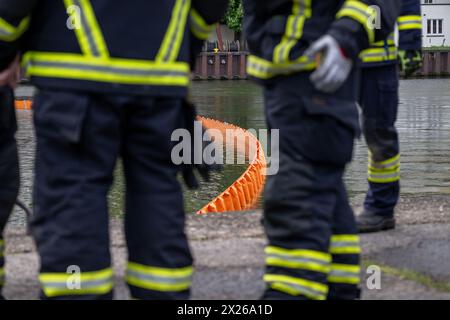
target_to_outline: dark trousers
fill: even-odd
[[[5,245],[3,238],[3,232],[12,210],[16,200],[19,189],[20,180],[19,173],[18,154],[15,136],[17,128],[15,111],[13,90],[8,87],[2,87],[0,90],[0,297],[2,288],[5,280],[5,272],[4,267],[5,259],[4,255]]]
[[[356,299],[359,294],[359,242],[353,213],[348,201],[343,179],[345,165],[351,160],[354,140],[359,128],[354,86],[352,77],[340,91],[333,95],[327,95],[314,90],[309,80],[309,74],[300,74],[295,76],[279,78],[265,87],[265,97],[267,118],[270,129],[279,129],[280,137],[279,173],[268,177],[265,193],[264,214],[264,224],[269,242],[266,252],[266,272],[264,277],[267,287],[264,299]]]
[[[397,64],[378,67],[362,68],[360,103],[363,110],[363,131],[369,150],[368,179],[369,187],[364,204],[366,209],[378,215],[393,216],[395,207],[398,201],[400,192],[400,157],[398,132],[395,126],[399,102],[399,78]]]
[[[174,129],[183,128],[183,99],[122,96],[106,96],[71,92],[41,91],[36,97],[34,106],[37,141],[34,200],[34,212],[32,228],[41,260],[41,271],[42,297],[56,299],[94,299],[111,298],[114,279],[111,267],[107,195],[113,181],[113,171],[119,156],[123,159],[126,188],[125,231],[128,250],[128,261],[126,278],[132,297],[138,299],[188,299],[192,273],[192,259],[184,231],[185,219],[182,191],[177,179],[178,168],[171,161],[172,142],[170,137]]]

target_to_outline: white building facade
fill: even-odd
[[[423,47],[450,47],[450,0],[421,0],[422,4],[423,33]]]

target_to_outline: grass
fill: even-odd
[[[382,272],[389,275],[398,277],[398,278],[406,280],[413,281],[422,285],[428,288],[434,289],[442,292],[446,292],[450,293],[450,282],[444,282],[436,280],[429,276],[423,274],[419,272],[404,268],[400,269],[385,265],[382,265],[374,261],[364,260],[361,264],[366,268],[372,265],[376,265],[380,267]]]

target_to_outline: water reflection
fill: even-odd
[[[398,120],[398,126],[401,138],[402,160],[402,193],[450,193],[450,79],[430,79],[428,80],[409,80],[401,82],[401,103]],[[191,92],[193,99],[197,104],[201,115],[214,118],[246,128],[265,129],[262,94],[260,88],[247,81],[204,81],[194,83]],[[33,144],[32,114],[28,111],[18,111],[19,127],[18,138],[20,151],[22,180],[21,197],[27,204],[31,205],[31,193],[34,149]],[[227,165],[223,172],[213,174],[211,182],[194,191],[186,191],[186,210],[191,213],[196,211],[227,187],[242,174],[246,166],[242,165]],[[351,197],[364,193],[367,186],[366,179],[367,164],[366,166],[367,151],[364,141],[359,141],[356,146],[354,160],[347,170],[346,179]],[[109,197],[113,214],[120,214],[122,210],[123,181],[119,167],[114,187]],[[17,223],[23,223],[23,214],[17,211],[11,219]],[[30,95],[31,89],[22,88],[17,92],[18,96]]]

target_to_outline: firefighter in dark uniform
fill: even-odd
[[[37,142],[32,230],[41,260],[40,278],[43,299],[107,299],[112,297],[114,281],[109,245],[107,194],[113,180],[113,171],[118,157],[122,157],[126,182],[125,230],[128,252],[126,278],[132,297],[138,299],[188,299],[192,276],[192,259],[184,229],[185,216],[181,189],[177,179],[179,168],[171,160],[171,134],[175,129],[192,127],[192,123],[186,123],[193,110],[187,110],[185,100],[188,90],[193,37],[205,39],[226,9],[226,0],[198,0],[138,1],[126,2],[103,0],[0,0],[0,18],[14,35],[26,27],[27,32],[9,45],[9,52],[1,51],[0,61],[9,61],[20,51],[25,72],[39,91],[34,101],[34,114]]]
[[[394,32],[386,40],[376,43],[370,48],[362,52],[361,56],[362,66],[362,75],[360,99],[360,104],[363,110],[363,131],[369,149],[368,178],[369,187],[362,211],[358,214],[357,219],[358,228],[360,232],[373,232],[395,228],[394,209],[399,199],[400,191],[400,154],[398,133],[395,125],[399,102],[399,80],[398,63],[407,78],[422,66],[422,22],[420,0],[402,0],[402,7],[400,16],[397,21],[399,34],[398,51],[395,41]]]
[[[353,214],[348,202],[343,180],[344,167],[351,159],[354,139],[360,130],[356,100],[356,75],[353,68],[360,52],[376,41],[384,39],[392,30],[399,11],[400,1],[388,1],[282,0],[270,1],[244,0],[245,18],[244,26],[251,52],[248,63],[248,73],[264,86],[267,121],[270,129],[279,129],[279,173],[269,177],[265,191],[264,224],[269,241],[266,251],[266,272],[264,277],[267,287],[263,299],[356,299],[359,295],[359,242]],[[381,22],[381,28],[372,28],[370,23]],[[372,5],[379,5],[381,15]]]
[[[4,70],[0,75],[0,184],[0,279],[0,300],[3,300],[2,289],[5,283],[6,274],[4,269],[5,265],[5,242],[3,238],[3,233],[18,194],[20,179],[19,175],[18,154],[15,136],[17,128],[15,114],[14,96],[13,91],[17,80],[16,75],[18,67],[17,60],[10,65],[0,65],[0,70]],[[2,37],[0,32],[0,38],[6,41],[6,37]],[[1,31],[1,19],[0,21],[0,29]]]

